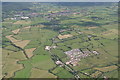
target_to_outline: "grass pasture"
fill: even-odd
[[[119,76],[118,70],[112,70],[114,71],[107,72],[102,75],[105,75],[100,77],[102,77],[106,76],[107,77],[116,78],[120,77]]]
[[[13,23],[14,24],[30,24],[32,22],[30,21],[20,20]]]
[[[20,61],[17,63],[25,65],[24,66],[24,68],[19,70],[20,71],[15,72],[15,76],[12,78],[29,78],[30,76],[30,72],[32,68],[31,62],[29,61]]]
[[[65,69],[61,67],[58,67],[52,71],[57,77],[58,75],[58,78],[74,78],[74,76],[66,70]]]
[[[2,68],[4,72],[2,73],[4,77],[5,75],[5,78],[13,77],[14,76],[14,72],[18,70],[23,69],[23,65],[21,64],[16,63],[20,60],[25,60],[26,59],[24,55],[21,51],[17,52],[15,52],[3,49],[3,51],[2,51],[4,54],[2,57],[3,64],[2,62],[3,67]]]
[[[114,65],[113,66],[109,66],[100,68],[92,68],[103,72],[113,71],[112,70],[118,69],[118,67]]]
[[[91,74],[91,77],[97,78],[98,77],[103,73],[99,71],[94,72],[96,73]]]
[[[116,29],[113,29],[106,31],[100,34],[102,35],[100,36],[110,39],[118,38],[118,30]]]
[[[32,62],[30,63],[34,66],[32,67],[36,67],[43,70],[47,70],[55,66],[54,62],[51,60],[50,56],[46,55],[36,55],[32,57],[30,61]]]
[[[20,64],[24,64],[24,69],[22,69],[16,72],[15,75],[17,75],[13,77],[16,78],[29,78],[31,75],[31,71],[33,67],[34,69],[34,67],[44,71],[44,69],[45,71],[46,69],[45,74],[47,70],[55,66],[50,57],[51,56],[45,55],[47,56],[41,55],[36,55],[34,56],[28,60],[23,61],[19,61]],[[45,73],[41,73],[39,74],[43,74]],[[36,75],[32,75],[33,77]],[[39,71],[38,70],[38,72],[39,72]]]
[[[45,77],[50,78],[56,78],[56,76],[52,74],[45,70],[35,69],[37,68],[32,68],[31,73],[31,74],[30,78],[47,78]],[[40,75],[40,73],[41,73],[41,74]]]

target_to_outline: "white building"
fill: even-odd
[[[93,51],[94,54],[98,55],[99,53],[97,51]]]
[[[30,17],[21,17],[21,19],[28,19]]]
[[[54,62],[58,65],[62,65],[64,64],[60,61],[59,61]]]
[[[46,50],[50,50],[52,48],[50,46],[46,46],[45,49]]]

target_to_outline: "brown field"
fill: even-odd
[[[96,73],[91,74],[91,77],[97,77],[103,73],[99,71],[94,72]]]
[[[82,31],[83,33],[88,34],[94,34],[94,32],[92,31]]]
[[[15,45],[20,47],[23,48],[31,41],[29,40],[21,40],[23,41],[15,42],[14,43]]]
[[[56,76],[55,76],[47,71],[48,70],[42,70],[34,68],[32,68],[31,75],[30,79],[31,78],[56,78]]]
[[[3,68],[3,76],[5,76],[5,78],[9,78],[13,76],[15,71],[22,69],[23,69],[23,65],[21,64],[17,64],[17,61],[19,61],[15,59],[11,59],[7,58],[8,60],[6,64],[5,64]],[[5,73],[7,73],[7,75],[4,74]]]
[[[22,40],[17,40],[11,36],[13,36],[14,35],[10,35],[5,37],[8,38],[11,42],[15,43],[16,42],[18,42]]]
[[[18,34],[20,30],[21,29],[17,29],[12,31],[14,34]]]
[[[118,67],[114,65],[112,66],[105,67],[99,68],[92,68],[103,72],[106,72],[114,70],[118,68]]]
[[[71,26],[71,27],[75,28],[79,28],[81,26],[75,25]]]
[[[30,41],[31,40],[17,40],[11,36],[13,36],[14,35],[10,35],[5,37],[7,38],[13,43],[17,46],[22,47],[20,48],[24,48]]]
[[[101,35],[108,36],[114,35],[112,34],[118,35],[118,30],[116,29],[111,29],[111,30],[103,32],[102,34],[101,32]]]
[[[94,29],[99,27],[87,27],[87,29]]]
[[[30,26],[26,26],[28,27],[24,27],[23,29],[28,29],[32,27]]]
[[[32,21],[28,21],[20,20],[14,23],[15,24],[30,24],[31,22]]]
[[[33,51],[37,48],[31,48],[29,49],[25,49],[25,53],[26,52],[28,57],[31,58],[33,55]]]
[[[58,38],[61,39],[72,37],[74,35],[68,34],[66,35],[59,35]]]

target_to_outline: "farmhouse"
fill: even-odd
[[[97,51],[93,51],[94,54],[98,55],[99,53]]]
[[[60,61],[59,61],[54,62],[58,65],[60,65],[60,67],[61,67],[65,65]]]
[[[48,50],[57,48],[57,46],[47,46],[46,45],[45,50]]]
[[[46,46],[45,49],[46,50],[50,50],[50,46]]]
[[[21,19],[28,19],[30,17],[21,17]]]
[[[63,63],[60,61],[59,61],[54,62],[58,65],[62,65]]]

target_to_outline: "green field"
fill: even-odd
[[[74,78],[78,77],[83,78],[118,78],[118,40],[119,42],[118,33],[118,19],[117,12],[118,8],[117,3],[60,3],[34,3],[29,3],[18,3],[3,3],[3,12],[2,29],[1,27],[2,33],[2,51],[3,65],[2,63],[3,71],[2,73],[4,78]],[[79,49],[81,53],[79,54],[74,51],[73,54],[66,55],[65,52],[75,50],[73,49]],[[36,49],[30,54],[24,50],[29,49],[34,48]],[[114,68],[109,69],[110,65]],[[27,17],[27,19],[23,19],[22,17]],[[28,41],[28,44],[25,43],[24,41]],[[32,54],[32,57],[27,56]],[[79,57],[80,61],[77,61]],[[89,54],[87,56],[84,54]],[[97,53],[96,55],[95,50]]]

